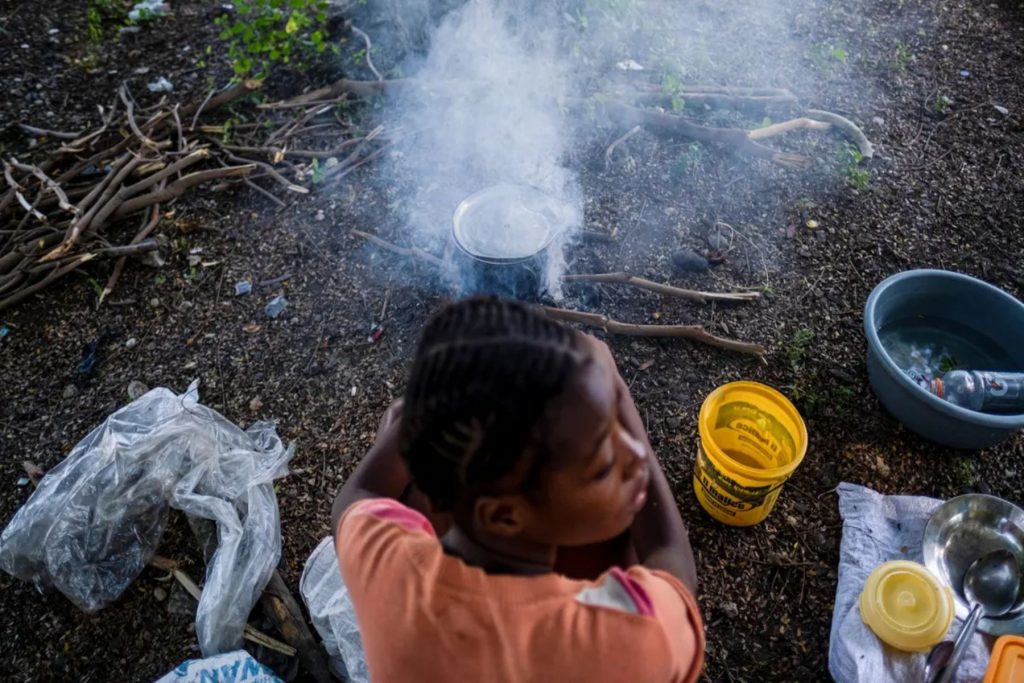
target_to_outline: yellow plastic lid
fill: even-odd
[[[1018,683],[1024,680],[1024,637],[1012,635],[1004,635],[997,640],[992,652],[990,660],[983,683]]]
[[[925,652],[944,638],[953,620],[955,611],[952,591],[935,577],[925,566],[914,562],[899,560],[887,562],[877,567],[867,579],[859,600],[859,604],[862,620],[882,641],[897,649],[912,652]]]

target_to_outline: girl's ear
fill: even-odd
[[[519,496],[505,495],[497,496],[480,496],[475,500],[473,512],[473,523],[477,530],[491,535],[507,537],[514,537],[521,534],[524,526],[524,502]]]

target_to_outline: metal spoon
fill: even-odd
[[[993,617],[1002,616],[1013,608],[1020,586],[1020,568],[1015,556],[1007,550],[998,550],[987,554],[975,561],[966,572],[963,585],[963,592],[969,603],[973,604],[972,610],[956,638],[947,663],[937,671],[936,683],[948,683],[963,657],[970,641],[982,616]]]
[[[934,646],[929,653],[925,663],[924,683],[935,683],[940,673],[950,660],[954,650],[954,641],[950,640],[944,640]]]

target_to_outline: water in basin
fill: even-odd
[[[955,369],[1020,371],[1008,353],[994,340],[963,324],[936,317],[914,317],[894,320],[883,325],[878,332],[881,345],[896,365],[917,380],[931,380]]]

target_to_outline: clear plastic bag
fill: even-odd
[[[283,446],[272,423],[260,422],[243,431],[215,411],[198,403],[198,382],[193,382],[182,396],[164,388],[154,389],[114,413],[73,448],[69,456],[42,479],[38,488],[0,535],[0,569],[42,588],[56,588],[86,612],[96,611],[120,596],[153,556],[166,525],[170,507],[216,523],[216,547],[209,560],[196,618],[198,641],[205,657],[241,648],[244,625],[281,555],[279,514],[272,480],[286,475],[293,448]]]
[[[308,609],[313,625],[321,637],[334,669],[352,683],[370,683],[363,645],[351,599],[341,575],[333,538],[325,537],[306,562],[300,581],[300,591]]]

